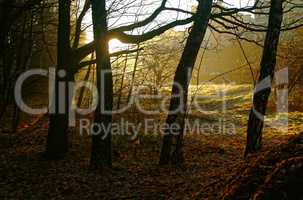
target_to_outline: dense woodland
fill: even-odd
[[[0,0],[0,153],[0,195],[1,199],[218,199],[226,200],[289,199],[297,200],[303,199],[303,61],[303,0],[89,0]]]

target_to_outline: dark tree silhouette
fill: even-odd
[[[212,4],[212,0],[200,0],[194,19],[194,23],[188,38],[182,55],[180,61],[178,65],[175,73],[174,82],[172,88],[170,104],[169,110],[170,112],[167,117],[166,122],[170,128],[167,129],[163,139],[163,141],[160,158],[160,164],[181,164],[183,161],[183,155],[182,150],[183,142],[184,120],[185,117],[189,83],[191,78],[192,72],[196,59],[198,53],[206,31],[211,12]],[[180,129],[176,130],[173,130],[171,125],[175,123],[179,125]]]
[[[109,130],[111,125],[112,117],[111,113],[106,113],[103,111],[111,111],[113,104],[113,87],[112,74],[109,54],[108,45],[107,33],[108,29],[107,24],[107,14],[105,4],[105,0],[91,0],[92,10],[92,14],[96,55],[97,82],[97,86],[99,94],[99,101],[97,106],[96,111],[94,122],[99,124],[103,127],[106,127],[106,130]],[[111,132],[105,132],[104,133],[105,129],[101,129],[101,132],[92,136],[91,162],[90,163],[92,168],[103,167],[111,167],[112,163]]]
[[[50,117],[46,151],[46,158],[56,159],[61,158],[65,155],[68,150],[68,137],[67,133],[68,127],[68,120],[69,106],[70,102],[68,92],[68,79],[69,81],[71,76],[70,69],[70,59],[71,55],[70,38],[70,10],[71,0],[59,0],[59,16],[58,20],[59,22],[57,36],[57,66],[55,78],[56,78],[52,101],[51,103],[54,109],[54,113],[50,113]],[[60,94],[59,90],[65,89],[64,96],[63,98]],[[58,73],[60,70],[65,71],[65,77],[63,72],[59,77]],[[64,88],[60,87],[60,83],[65,83]]]
[[[282,5],[284,0],[271,0],[271,4],[269,16],[268,29],[265,40],[262,58],[260,66],[261,67],[259,77],[253,98],[253,106],[250,112],[248,123],[247,132],[247,142],[246,146],[245,155],[258,151],[261,147],[262,135],[262,131],[264,122],[263,118],[266,113],[266,109],[269,96],[271,91],[271,87],[267,87],[260,90],[259,89],[263,87],[262,81],[268,78],[273,79],[276,62],[276,58],[280,32],[283,15],[283,9]]]

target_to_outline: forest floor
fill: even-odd
[[[185,165],[176,168],[172,167],[161,167],[157,165],[161,138],[148,136],[140,137],[140,141],[135,143],[131,141],[127,142],[123,140],[114,138],[114,149],[118,149],[114,154],[113,169],[101,171],[93,171],[89,169],[90,140],[88,136],[70,135],[72,145],[69,154],[64,160],[56,161],[46,161],[40,156],[45,147],[47,132],[47,118],[43,117],[31,127],[26,128],[16,133],[1,133],[0,146],[1,159],[0,164],[0,199],[7,199],[126,199],[219,199],[229,182],[239,176],[239,172],[250,165],[257,157],[243,158],[245,139],[245,129],[240,129],[236,135],[186,135],[185,140]],[[264,152],[282,143],[286,142],[292,133],[281,135],[271,131],[264,132]]]
[[[223,114],[227,122],[236,123],[236,131],[232,134],[222,134],[218,133],[196,134],[192,132],[185,134],[184,143],[184,150],[185,164],[176,168],[168,166],[162,167],[158,166],[159,153],[162,136],[145,134],[141,135],[135,140],[131,140],[127,137],[117,135],[113,137],[113,168],[100,171],[89,170],[90,147],[91,137],[86,134],[82,135],[75,129],[71,130],[69,135],[70,141],[70,150],[67,156],[63,160],[53,161],[44,160],[41,155],[45,149],[48,125],[48,118],[44,116],[21,116],[21,122],[16,132],[9,131],[5,128],[0,128],[0,199],[122,199],[145,199],[149,200],[174,199],[203,199],[218,200],[223,194],[232,196],[238,187],[232,184],[235,179],[246,186],[252,178],[245,169],[254,168],[260,157],[280,145],[287,142],[289,138],[303,131],[303,101],[289,99],[288,126],[288,131],[281,131],[278,127],[265,126],[264,130],[262,152],[254,156],[244,158],[243,154],[246,141],[246,132],[247,118],[250,107],[251,95],[249,95],[250,88],[246,86],[235,86],[227,88],[228,96],[222,100],[215,98],[201,100],[201,105],[214,110],[220,110],[223,101],[227,101],[227,113],[218,112],[203,114],[192,113],[188,117],[189,121],[199,120],[214,125]],[[130,113],[125,119],[137,123],[146,117]],[[261,168],[256,168],[264,174],[250,173],[261,177],[256,183],[261,185],[266,175]],[[43,106],[46,102],[41,103],[41,99],[47,99],[38,95],[36,99],[31,96],[30,100]],[[277,116],[269,112],[269,119],[274,120],[280,117],[283,121],[284,115]],[[274,169],[266,162],[259,166],[266,166],[266,174]],[[215,94],[216,88],[207,87],[209,96]],[[274,104],[269,104],[269,110],[275,111]],[[157,120],[164,121],[166,116],[160,116]],[[240,187],[239,191],[247,191],[247,188]],[[119,120],[120,116],[116,116],[113,120]],[[241,178],[241,174],[246,172],[246,176]],[[1,123],[9,125],[8,121]],[[300,92],[299,98],[303,97]],[[298,153],[302,155],[302,150]]]

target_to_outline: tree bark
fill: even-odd
[[[188,88],[192,74],[192,71],[201,45],[207,28],[209,19],[211,14],[212,0],[200,0],[194,20],[194,23],[188,38],[182,55],[179,63],[176,70],[172,90],[169,110],[170,112],[167,117],[166,122],[169,127],[165,132],[161,152],[159,164],[162,165],[171,163],[172,164],[182,164],[184,160],[183,155],[182,149],[183,143],[183,134],[187,100],[188,92]],[[177,124],[180,129],[174,130],[171,128],[173,124]],[[177,112],[172,113],[175,109]]]
[[[101,131],[94,134],[92,134],[92,140],[91,159],[90,164],[92,168],[112,167],[112,155],[111,132],[111,127],[112,115],[110,111],[112,111],[113,101],[113,84],[111,67],[108,47],[107,30],[108,32],[107,21],[107,17],[105,0],[91,0],[94,37],[96,53],[97,84],[97,88],[99,93],[99,101],[96,109],[96,113],[94,121],[95,124],[99,124],[100,126],[106,128],[101,128]]]
[[[55,78],[55,84],[53,96],[53,102],[50,102],[54,108],[54,113],[50,113],[49,127],[47,141],[46,153],[46,157],[50,159],[59,159],[64,157],[68,150],[68,118],[70,98],[68,94],[68,81],[71,80],[71,68],[70,61],[71,57],[70,36],[70,12],[71,0],[59,0],[59,22],[57,36],[57,66]],[[66,76],[58,76],[59,70],[65,71]],[[59,87],[60,90],[65,89],[64,93],[64,97],[62,97],[59,91]],[[60,87],[59,83],[65,83],[64,88]]]
[[[261,67],[257,85],[256,90],[253,97],[253,106],[250,112],[248,123],[247,132],[247,142],[246,146],[245,155],[258,151],[261,147],[262,137],[262,131],[264,122],[263,119],[265,115],[268,101],[271,90],[271,87],[268,87],[259,91],[258,92],[258,88],[262,87],[262,81],[266,79],[266,78],[270,78],[270,81],[273,80],[275,67],[276,63],[276,58],[280,32],[283,15],[283,9],[282,5],[284,0],[271,0],[271,4],[269,16],[268,29],[265,40],[262,59],[260,65]]]

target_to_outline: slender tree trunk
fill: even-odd
[[[0,37],[0,87],[0,93],[2,94],[0,97],[0,121],[4,115],[6,111],[7,105],[9,104],[8,99],[10,94],[10,90],[8,82],[10,81],[9,77],[9,73],[10,69],[12,69],[13,52],[11,52],[9,43],[8,42],[8,36],[11,24],[10,17],[11,19],[10,14],[14,12],[13,11],[8,5],[11,3],[15,3],[15,1],[13,0],[0,0],[0,22],[1,26]],[[0,125],[2,125],[1,122]]]
[[[80,89],[79,96],[77,104],[78,109],[79,108],[81,107],[84,96],[84,94],[86,90],[86,89],[87,88],[83,87]],[[91,69],[93,66],[93,64],[90,64],[88,67],[88,69],[83,80],[86,82],[87,82],[91,73]],[[94,58],[94,53],[92,53],[91,56],[91,60],[95,59]]]
[[[55,83],[52,106],[54,106],[54,113],[50,113],[50,117],[46,151],[46,157],[52,159],[60,159],[67,153],[68,149],[68,117],[70,98],[68,94],[68,82],[72,77],[71,73],[70,59],[71,55],[70,38],[70,10],[71,0],[59,0],[59,23],[57,35],[57,66],[55,78]],[[59,87],[61,91],[65,89],[63,93],[64,97],[60,96],[63,94],[59,91]],[[61,87],[60,84],[65,82],[65,86]],[[62,72],[59,77],[58,72]]]
[[[134,66],[132,75],[131,80],[130,86],[127,98],[127,103],[129,103],[131,95],[132,95],[134,83],[135,76],[137,68],[138,61],[139,55],[139,49],[136,54]],[[137,44],[137,49],[141,48],[140,47],[140,44]]]
[[[271,90],[271,86],[261,90],[258,90],[263,87],[262,81],[266,79],[266,78],[270,78],[270,81],[273,80],[276,62],[276,57],[280,33],[283,14],[283,7],[282,9],[283,0],[271,0],[271,6],[269,16],[268,29],[265,40],[263,54],[260,66],[261,66],[258,82],[256,87],[253,99],[253,106],[250,112],[248,123],[247,132],[247,142],[246,146],[245,155],[258,151],[261,147],[262,134],[263,124],[264,123],[263,119],[265,115],[268,100]]]
[[[99,124],[102,128],[97,132],[92,134],[92,140],[91,159],[90,163],[92,168],[112,167],[112,156],[111,133],[111,127],[112,115],[110,111],[112,111],[113,101],[113,84],[111,68],[109,53],[108,48],[107,30],[108,30],[106,17],[107,17],[106,9],[105,0],[91,0],[94,35],[95,44],[99,44],[95,46],[96,52],[97,84],[99,95],[99,101],[96,109],[96,113],[94,121],[95,124]]]
[[[199,3],[193,26],[188,38],[182,55],[176,71],[175,73],[174,82],[172,89],[169,112],[166,122],[170,128],[167,129],[164,135],[159,164],[163,165],[171,163],[172,164],[182,164],[184,159],[182,150],[183,142],[183,138],[184,124],[186,109],[188,90],[189,83],[191,78],[193,68],[201,45],[207,28],[212,6],[212,0],[200,0]],[[173,130],[172,127],[173,123],[179,126],[179,130]],[[177,111],[173,113],[172,111]]]
[[[121,108],[120,107],[122,94],[123,93],[124,81],[125,74],[127,66],[128,56],[128,54],[125,55],[125,60],[122,74],[120,88],[118,96],[117,105],[117,109]]]

